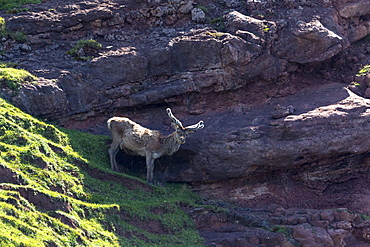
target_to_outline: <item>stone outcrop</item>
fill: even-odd
[[[370,144],[359,128],[367,129],[369,100],[356,95],[344,88],[342,84],[333,83],[284,98],[284,103],[294,105],[297,110],[293,115],[278,119],[271,118],[271,114],[274,110],[274,106],[270,105],[252,110],[241,110],[237,108],[229,108],[228,114],[216,114],[204,119],[207,128],[197,133],[200,142],[188,144],[193,150],[197,150],[197,155],[192,158],[192,162],[188,164],[178,164],[167,168],[166,172],[178,176],[173,180],[186,181],[209,181],[246,176],[253,171],[268,172],[272,169],[288,169],[311,165],[319,163],[316,172],[307,171],[302,179],[309,183],[311,181],[323,181],[334,180],[342,176],[346,176],[346,169],[337,171],[333,169],[333,174],[321,171],[321,167],[325,170],[328,165],[335,163],[346,163],[345,159],[361,155],[365,155],[370,148]]]
[[[327,11],[323,10],[322,13],[325,18],[321,20],[316,16],[307,21],[301,19],[294,23],[289,23],[287,27],[283,28],[282,32],[274,45],[273,50],[277,57],[287,60],[291,62],[304,63],[314,62],[327,60],[342,51],[350,45],[346,38],[332,30],[336,30],[340,28],[338,25],[335,26],[335,11]],[[327,27],[322,23],[332,23],[334,27]]]

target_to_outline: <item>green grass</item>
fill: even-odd
[[[19,89],[23,83],[27,82],[31,82],[37,79],[38,78],[27,71],[22,69],[18,69],[10,67],[7,67],[5,63],[0,63],[0,86],[1,88],[6,87],[14,91],[20,90]]]
[[[7,37],[8,33],[6,29],[6,23],[4,18],[0,17],[0,38],[4,38]]]
[[[357,76],[364,76],[368,74],[370,74],[370,65],[366,65],[360,69],[356,75]]]
[[[287,237],[289,237],[293,234],[291,234],[291,230],[283,226],[276,225],[274,226],[270,229],[270,231],[278,233],[282,233],[283,234]]]
[[[14,107],[0,98],[0,246],[159,246],[202,246],[202,240],[199,236],[190,217],[181,209],[180,205],[197,206],[198,198],[184,185],[168,185],[164,187],[149,186],[145,181],[110,170],[107,149],[110,141],[109,137],[92,135],[76,131],[62,129],[38,120]]]
[[[2,41],[3,38],[8,39],[12,39],[20,43],[27,41],[27,35],[21,32],[12,32],[8,31],[6,27],[6,23],[4,18],[0,17],[0,43],[1,45]],[[1,3],[0,4],[1,7]],[[1,0],[0,1],[1,2]]]
[[[26,4],[35,3],[41,3],[41,0],[0,0],[0,10],[8,10],[16,8],[19,8]]]
[[[75,60],[86,61],[93,58],[93,56],[79,56],[78,53],[81,49],[87,54],[94,53],[98,50],[102,48],[102,45],[98,42],[94,40],[90,39],[91,40],[81,40],[76,43],[73,48],[66,52],[68,54],[73,57],[74,57]]]
[[[224,32],[226,31],[225,22],[224,18],[222,16],[217,18],[211,19],[209,19],[209,23],[213,26],[213,28],[220,32]]]
[[[10,14],[17,14],[23,12],[29,11],[29,8],[11,8],[13,9],[9,9],[5,12],[7,13]]]
[[[199,6],[195,6],[200,9],[205,13],[208,13],[209,12],[207,8],[207,7],[200,5]]]

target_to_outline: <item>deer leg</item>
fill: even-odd
[[[119,147],[120,141],[114,140],[113,141],[108,151],[110,157],[111,169],[114,171],[119,171],[118,166],[116,160],[116,154],[118,153],[119,149]]]
[[[151,184],[155,183],[154,182],[154,174],[153,173],[154,169],[154,165],[155,159],[151,158],[153,159],[151,159],[150,170]]]
[[[147,181],[149,184],[153,184],[154,180],[153,178],[154,162],[154,158],[153,160],[152,155],[151,153],[147,153],[146,158],[147,178],[146,176]]]

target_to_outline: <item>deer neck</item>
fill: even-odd
[[[176,131],[171,134],[167,136],[163,136],[161,139],[162,146],[161,147],[161,153],[165,155],[171,155],[175,152],[178,151],[181,145],[181,144],[179,141]]]

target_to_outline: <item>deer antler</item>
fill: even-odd
[[[197,122],[199,123],[186,127],[187,130],[191,130],[193,131],[204,128],[204,122],[202,121]]]
[[[183,129],[184,129],[183,125],[182,125],[181,121],[178,120],[172,113],[170,108],[167,108],[166,110],[169,117],[170,117],[173,122],[174,123]]]

